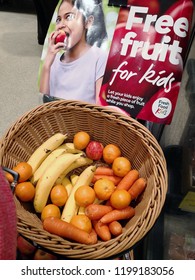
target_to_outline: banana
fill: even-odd
[[[75,149],[74,144],[72,143],[66,143],[62,145],[61,145],[51,152],[44,160],[38,168],[34,173],[31,178],[31,183],[36,184],[39,179],[42,175],[48,166],[50,166],[55,159],[59,156],[64,153],[82,153],[82,151],[80,150]],[[60,185],[61,183],[62,179],[59,183]]]
[[[82,155],[83,154],[74,154],[67,153],[60,155],[53,163],[53,164],[48,167],[38,181],[36,187],[34,201],[34,207],[36,212],[41,213],[43,209],[47,202],[51,189],[56,181],[58,177],[65,169],[69,167],[69,165]]]
[[[74,143],[72,142],[68,142],[66,143],[67,151],[68,151],[72,153],[78,153],[82,152],[85,153],[83,151],[76,149]]]
[[[77,168],[84,166],[89,165],[93,163],[93,160],[92,160],[88,158],[83,156],[84,157],[81,157],[79,158],[70,165],[69,168],[66,169],[65,172],[62,173],[58,178],[56,182],[56,184],[61,184],[64,177],[71,171]]]
[[[85,207],[81,206],[80,208],[79,206],[78,213],[76,214],[81,215],[85,215]]]
[[[64,179],[62,181],[62,185],[65,186],[66,189],[68,193],[68,197],[69,196],[72,190],[73,186],[69,179],[70,178],[64,177]]]
[[[95,170],[96,170],[96,166],[91,165],[87,167],[86,167],[82,173],[79,176],[72,190],[70,195],[67,200],[63,210],[62,212],[61,219],[69,223],[73,215],[75,215],[78,211],[79,208],[77,204],[76,203],[74,196],[76,191],[80,186],[85,185],[89,185],[91,182],[93,178]]]
[[[70,177],[71,182],[73,186],[75,185],[77,180],[78,180],[79,176],[80,175],[72,174]]]
[[[57,133],[56,133],[39,146],[33,153],[30,157],[28,161],[29,164],[31,165],[33,173],[34,175],[34,173],[43,161],[51,152],[52,151],[61,145],[67,137],[68,136],[67,134]]]

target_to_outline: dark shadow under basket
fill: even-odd
[[[137,121],[108,108],[75,101],[53,101],[39,106],[26,113],[13,124],[1,140],[1,165],[11,168],[20,161],[27,161],[34,150],[44,141],[55,133],[60,132],[69,134],[67,141],[72,141],[74,134],[80,130],[84,130],[88,132],[94,140],[100,141],[105,145],[109,143],[113,143],[119,145],[124,156],[128,157],[132,164],[132,168],[137,168],[141,176],[147,178],[147,186],[141,201],[135,208],[136,214],[125,226],[123,234],[106,242],[99,241],[94,245],[85,245],[69,241],[49,233],[43,230],[41,221],[36,214],[32,213],[22,206],[15,196],[18,221],[17,227],[19,232],[25,237],[53,252],[61,255],[65,258],[76,259],[101,259],[111,257],[133,247],[136,243],[142,239],[153,226],[161,211],[164,204],[167,190],[167,175],[166,162],[161,148],[153,135],[142,125]]]

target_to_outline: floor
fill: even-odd
[[[39,97],[37,79],[40,60],[42,50],[42,46],[38,44],[37,37],[37,18],[32,5],[31,7],[27,0],[26,6],[20,6],[11,8],[5,5],[0,3],[0,58],[1,56],[0,63],[0,138],[4,135],[7,129],[24,113],[41,103],[41,98]]]

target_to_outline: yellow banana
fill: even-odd
[[[75,185],[77,180],[78,180],[79,176],[80,175],[72,174],[70,177],[71,182],[73,186]]]
[[[80,152],[85,153],[83,151],[76,149],[74,143],[72,142],[68,142],[66,143],[67,151],[67,152],[76,153],[82,153]]]
[[[78,213],[76,214],[81,215],[85,215],[85,207],[81,206],[80,206],[78,210]]]
[[[66,143],[62,145],[61,145],[51,152],[44,160],[38,168],[34,173],[31,178],[31,182],[34,184],[36,184],[39,179],[42,175],[48,166],[50,166],[55,159],[63,153],[82,153],[82,151],[75,149],[74,144],[72,143]],[[58,183],[61,184],[61,181]]]
[[[36,186],[34,202],[34,207],[36,212],[41,213],[43,209],[47,202],[51,189],[56,181],[58,177],[65,169],[69,167],[69,165],[82,155],[83,154],[74,154],[67,153],[60,155],[53,163],[53,164],[48,167],[38,181]]]
[[[34,175],[34,173],[43,161],[51,152],[62,144],[67,137],[67,134],[57,133],[56,133],[39,146],[33,153],[30,157],[28,161],[29,164],[31,165],[33,173]]]
[[[56,182],[56,184],[61,184],[64,177],[71,171],[77,168],[84,166],[89,165],[93,163],[93,160],[92,160],[88,158],[83,156],[84,157],[81,157],[79,158],[70,165],[69,168],[66,169],[65,172],[62,173],[58,178]]]
[[[91,182],[93,178],[95,170],[96,170],[96,166],[89,165],[91,166],[86,167],[83,172],[79,175],[79,177],[74,185],[69,197],[68,198],[64,207],[61,217],[61,219],[69,223],[73,215],[75,215],[78,211],[78,206],[76,203],[74,196],[76,191],[80,186],[85,185],[90,185]]]
[[[62,185],[65,186],[66,189],[68,193],[68,197],[69,196],[72,190],[73,186],[69,179],[70,178],[64,177],[62,181]]]

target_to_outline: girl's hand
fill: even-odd
[[[45,58],[45,64],[46,62],[48,66],[51,66],[55,58],[56,54],[60,51],[64,49],[65,45],[63,42],[59,42],[55,44],[55,40],[56,38],[60,33],[60,31],[55,31],[51,33],[48,40],[48,47],[47,54]]]
[[[50,93],[50,87],[49,83],[50,79],[50,72],[51,66],[54,60],[56,55],[59,51],[64,49],[64,43],[58,42],[60,43],[55,44],[55,41],[56,35],[57,37],[60,32],[58,31],[54,31],[56,32],[52,32],[48,40],[48,48],[47,52],[42,69],[41,75],[40,78],[40,89],[39,87],[40,93],[41,93],[49,95]]]

